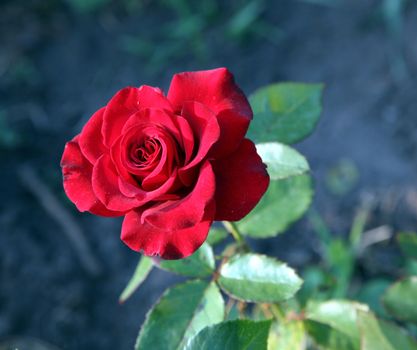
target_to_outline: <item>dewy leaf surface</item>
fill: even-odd
[[[256,145],[257,152],[261,157],[263,161],[267,166],[268,173],[270,176],[271,180],[278,180],[305,173],[309,171],[309,166],[305,158],[298,152],[294,149],[284,144],[273,142],[261,143]]]
[[[182,349],[189,339],[205,327],[222,321],[224,317],[224,301],[217,287],[214,283],[209,283],[204,281],[194,280],[169,288],[149,312],[143,325],[138,337],[135,348],[137,350],[177,350]]]
[[[264,321],[236,320],[221,323],[204,329],[194,337],[185,349],[189,350],[267,350],[268,333],[271,325],[271,321]]]
[[[314,129],[320,117],[322,109],[321,103],[323,87],[323,84],[283,83],[278,83],[261,88],[253,93],[249,98],[250,103],[254,113],[254,118],[249,129],[248,136],[256,143],[276,141],[287,144],[292,144],[302,140],[310,134]]]
[[[277,302],[291,298],[301,287],[302,281],[293,270],[285,264],[273,258],[257,254],[249,253],[234,256],[229,261],[224,264],[220,270],[220,277],[218,281],[222,289],[227,293],[238,299],[246,301],[270,303]]]

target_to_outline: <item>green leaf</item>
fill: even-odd
[[[256,145],[257,152],[261,157],[263,161],[267,166],[267,169],[270,176],[271,180],[278,180],[305,173],[309,171],[309,166],[306,159],[298,152],[294,149],[286,145],[275,142],[270,142],[268,143],[261,143]]]
[[[215,264],[214,256],[213,251],[209,244],[205,243],[192,255],[184,259],[178,260],[162,260],[158,263],[158,267],[162,269],[182,275],[190,277],[201,277],[201,278],[209,276],[214,272]]]
[[[385,293],[383,296],[383,302],[387,310],[395,317],[401,320],[412,322],[417,322],[417,276],[413,276],[401,280],[392,285]]]
[[[310,336],[319,347],[319,349],[324,350],[359,350],[359,344],[357,340],[356,341],[349,337],[345,334],[336,330],[325,324],[320,323],[315,321],[308,320],[304,322],[307,331]]]
[[[335,238],[330,241],[328,246],[326,249],[326,258],[327,262],[334,277],[334,286],[332,296],[334,298],[342,298],[346,296],[347,292],[350,282],[355,262],[354,260],[355,258],[348,244],[345,240]]]
[[[390,280],[381,278],[374,278],[363,284],[356,297],[359,302],[367,304],[377,315],[386,317],[388,316],[386,312],[380,302],[383,294],[392,283]]]
[[[223,227],[211,227],[207,238],[206,242],[212,246],[213,246],[223,241],[229,234]]]
[[[268,350],[304,350],[306,346],[305,327],[302,321],[294,320],[286,321],[279,323],[281,324],[274,323],[270,331],[268,342]]]
[[[161,298],[148,313],[137,340],[135,350],[176,350],[181,349],[189,340],[192,337],[205,327],[222,321],[224,317],[224,301],[218,289],[214,283],[210,283],[203,281],[195,280],[174,286],[166,291]]]
[[[236,320],[225,322],[203,329],[198,335],[193,338],[186,348],[186,350],[215,350],[219,349],[242,350],[267,350],[267,343],[269,330],[271,325],[271,321],[263,321]]]
[[[291,268],[273,258],[262,255],[249,253],[234,256],[221,267],[218,282],[223,290],[235,298],[246,301],[259,302],[279,302],[291,298],[301,287],[302,281]]]
[[[360,333],[357,325],[358,311],[368,311],[369,309],[366,305],[346,300],[329,300],[331,301],[319,302],[315,302],[313,301],[308,303],[306,311],[306,318],[313,321],[326,325],[339,332],[351,339],[352,344],[355,349],[359,347]]]
[[[399,233],[397,236],[397,241],[404,255],[410,258],[417,259],[417,234],[414,232],[402,232],[404,233]]]
[[[235,224],[242,234],[256,238],[263,238],[272,237],[285,231],[289,226],[303,215],[309,207],[311,203],[313,194],[312,183],[310,176],[306,174],[304,175],[296,176],[282,180],[275,181],[271,181],[268,189],[263,197],[256,207],[244,218]]]
[[[254,113],[254,117],[249,130],[248,135],[255,143],[276,141],[288,144],[292,144],[302,140],[310,134],[314,129],[320,117],[322,110],[321,104],[323,84],[282,83],[278,83],[263,87],[253,93],[249,99],[251,105]]]
[[[152,259],[146,256],[142,256],[131,279],[130,280],[122,293],[119,298],[119,302],[122,303],[126,301],[135,291],[139,287],[149,274],[153,266]]]
[[[304,282],[301,289],[297,295],[297,299],[304,305],[311,299],[319,300],[323,300],[328,299],[328,293],[330,285],[333,281],[333,280],[327,271],[325,271],[321,268],[316,266],[310,266],[304,269],[301,276]]]
[[[400,328],[391,323],[390,323],[377,319],[372,313],[358,312],[358,320],[361,336],[361,350],[417,350],[417,342],[409,336]]]

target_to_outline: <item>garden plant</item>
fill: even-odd
[[[415,233],[401,233],[397,237],[404,261],[404,278],[387,286],[367,304],[350,298],[349,290],[353,267],[361,246],[364,217],[362,212],[355,220],[348,240],[335,239],[325,234],[321,236],[327,267],[312,266],[301,273],[273,257],[257,253],[251,246],[252,240],[272,238],[284,232],[308,211],[314,192],[314,184],[307,159],[292,146],[313,133],[322,111],[323,84],[283,82],[261,87],[246,98],[226,68],[175,74],[166,96],[161,89],[144,85],[138,88],[130,87],[121,90],[91,117],[80,133],[66,145],[61,163],[66,194],[79,210],[110,217],[124,216],[120,239],[128,246],[141,254],[134,274],[119,299],[124,303],[146,279],[152,269],[161,269],[186,277],[185,281],[168,288],[149,311],[136,339],[135,350],[200,350],[211,349],[296,350],[301,349],[368,350],[417,350],[417,332],[417,237]],[[317,213],[312,220],[319,225],[320,219]]]

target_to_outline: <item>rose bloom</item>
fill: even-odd
[[[61,162],[65,193],[80,211],[88,211],[94,214],[109,217],[124,216],[121,238],[130,248],[150,256],[157,255],[164,259],[177,259],[187,257],[197,250],[206,239],[210,226],[214,220],[236,221],[248,214],[258,202],[268,187],[269,177],[253,143],[244,137],[253,115],[246,97],[235,83],[232,74],[224,68],[205,71],[187,72],[174,75],[166,97],[160,89],[144,85],[138,88],[128,87],[121,90],[102,108],[95,112],[79,134],[66,144]]]

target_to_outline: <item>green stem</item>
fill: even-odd
[[[285,314],[284,312],[278,304],[271,304],[270,307],[271,307],[271,311],[273,315],[276,319],[276,320],[280,322],[284,322],[285,320]]]
[[[246,242],[234,223],[227,221],[222,221],[223,226],[225,227],[227,231],[231,234],[237,243],[247,246]]]

